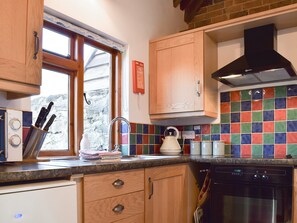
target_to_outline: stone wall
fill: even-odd
[[[224,21],[244,16],[260,12],[265,11],[284,6],[297,3],[297,0],[205,0],[201,9],[197,13],[193,20],[189,24],[189,29],[191,29]]]
[[[92,102],[89,106],[84,101],[84,132],[88,134],[89,142],[90,140],[91,149],[97,149],[101,147],[106,148],[108,144],[108,134],[109,112],[109,89],[102,89],[98,90],[87,92],[87,99]],[[67,95],[58,94],[45,97],[33,97],[31,104],[31,108],[33,112],[33,124],[34,124],[41,107],[43,106],[47,107],[48,103],[53,100],[54,105],[47,119],[54,113],[57,117],[54,122],[50,128],[45,140],[43,144],[42,150],[63,150],[68,148],[68,99]]]

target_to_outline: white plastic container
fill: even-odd
[[[210,141],[202,141],[201,144],[201,155],[212,155],[212,142]]]
[[[216,156],[224,156],[225,154],[225,145],[224,141],[213,141],[213,155]]]
[[[80,142],[80,149],[82,150],[86,150],[90,149],[90,142],[88,138],[88,136],[86,133],[82,135],[82,138]]]
[[[190,154],[193,155],[200,155],[201,153],[200,143],[201,142],[192,140],[191,142],[190,140]]]

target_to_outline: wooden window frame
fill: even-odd
[[[121,53],[117,50],[80,35],[72,32],[54,24],[44,21],[44,27],[67,36],[70,38],[70,58],[43,50],[43,68],[69,74],[70,78],[69,107],[69,143],[68,141],[69,148],[66,150],[57,150],[41,151],[39,156],[70,156],[77,155],[79,148],[79,143],[84,129],[83,125],[84,97],[83,99],[84,73],[83,48],[85,43],[111,54],[111,64],[112,62],[111,71],[111,94],[110,98],[111,102],[111,110],[110,119],[121,115]],[[113,133],[113,142],[116,138],[115,130]]]

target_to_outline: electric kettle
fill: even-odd
[[[160,152],[165,155],[176,155],[180,154],[181,150],[181,148],[178,142],[179,132],[177,128],[170,126],[166,128],[164,132],[165,139],[163,139],[163,142],[160,149]],[[169,130],[171,129],[175,131],[175,135],[172,135],[172,132],[167,130]],[[165,135],[168,133],[170,135]]]

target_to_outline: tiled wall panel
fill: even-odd
[[[224,92],[220,95],[220,112],[221,124],[208,124],[198,125],[201,129],[195,130],[196,140],[200,141],[205,140],[220,140],[225,142],[225,152],[240,156],[284,157],[286,154],[297,155],[297,85],[290,85],[286,86],[281,86],[238,91]],[[131,154],[146,154],[159,153],[162,138],[165,128],[164,126],[158,126],[132,123],[132,130],[130,136],[130,145]],[[184,153],[189,155],[190,149],[190,140],[184,140]],[[194,125],[188,126],[176,126],[181,131],[194,129]],[[122,141],[127,143],[127,130],[122,136]],[[123,148],[128,148],[125,144]],[[180,139],[180,144],[183,144]]]

